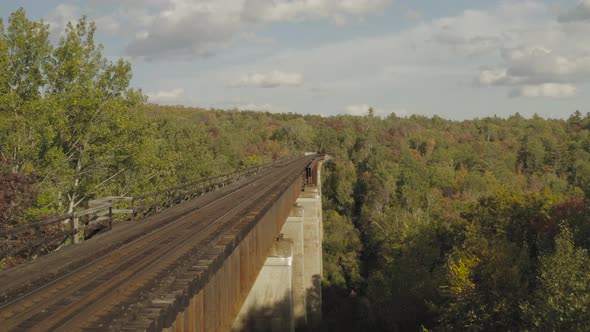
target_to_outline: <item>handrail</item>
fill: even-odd
[[[87,209],[82,211],[77,212],[73,212],[76,217],[80,217],[92,214],[97,212],[106,210],[107,209],[112,208],[113,204],[108,203],[103,205]]]
[[[235,170],[230,173],[218,175],[188,183],[134,197],[131,203],[131,209],[133,212],[131,215],[131,220],[135,220],[140,214],[142,218],[153,213],[158,213],[162,208],[166,208],[191,198],[198,196],[202,194],[222,187],[241,179],[241,177],[256,174],[266,169],[288,161],[293,157],[286,157],[268,163]],[[154,200],[151,202],[145,202],[149,199]],[[186,190],[186,192],[180,192],[180,191]],[[172,194],[179,191],[180,193]]]
[[[22,226],[16,227],[0,230],[0,236],[19,234],[38,227],[53,224],[70,219],[72,215],[64,215],[55,217],[45,220],[39,222],[31,223]]]
[[[0,251],[0,260],[33,248],[37,248],[45,244],[50,243],[62,238],[70,238],[72,244],[78,243],[79,239],[78,234],[93,225],[99,223],[95,221],[90,221],[80,226],[78,218],[99,213],[104,210],[108,215],[107,219],[109,228],[112,229],[112,221],[113,205],[109,203],[99,206],[65,215],[55,217],[42,221],[0,231],[0,237],[6,237],[24,233],[31,231],[42,231],[41,226],[48,226],[60,223],[65,226],[63,222],[68,221],[68,229],[51,235],[48,237],[43,233],[35,239],[18,247],[12,248],[3,248]]]

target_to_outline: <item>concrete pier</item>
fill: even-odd
[[[322,297],[321,293],[322,263],[322,241],[323,237],[321,187],[320,174],[321,164],[317,163],[311,170],[304,190],[301,192],[284,223],[274,248],[270,253],[234,323],[232,331],[308,331],[320,324],[322,317],[321,309]]]
[[[307,322],[306,295],[306,290],[304,284],[305,279],[304,258],[304,245],[303,208],[299,206],[295,206],[286,221],[281,231],[285,239],[289,239],[293,244],[293,263],[292,267],[293,275],[293,311],[296,327],[306,326]]]
[[[288,240],[279,240],[276,244],[259,273],[256,281],[235,321],[232,331],[294,331],[293,303],[293,282],[292,278],[293,246],[292,242]]]
[[[305,301],[306,313],[306,325],[310,327],[315,327],[321,322],[321,288],[322,266],[322,249],[321,245],[322,239],[321,206],[321,199],[317,192],[304,192],[297,200],[297,204],[303,207],[304,211],[303,224],[304,252],[303,256],[304,276]]]

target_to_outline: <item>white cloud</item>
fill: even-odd
[[[274,22],[297,21],[309,19],[317,19],[328,18],[338,23],[340,23],[351,17],[360,17],[381,12],[392,1],[388,0],[245,0],[243,16],[245,20],[256,22]]]
[[[230,86],[235,87],[251,86],[265,88],[275,88],[281,86],[300,86],[303,82],[303,77],[300,73],[290,72],[284,72],[275,70],[267,73],[253,73],[243,76],[238,80],[231,83]]]
[[[471,37],[466,37],[460,34],[450,31],[444,30],[438,32],[433,36],[433,40],[439,43],[448,45],[452,47],[454,51],[464,56],[468,56],[479,55],[491,52],[499,47],[502,43],[502,38],[498,36],[479,35]]]
[[[521,35],[527,33],[527,29],[537,29],[538,22],[541,16],[546,16],[546,8],[535,1],[524,1],[514,2],[501,2],[499,6],[486,10],[465,10],[459,15],[440,18],[426,24],[429,31],[429,40],[461,57],[486,57],[497,54],[497,50],[519,43]]]
[[[579,0],[574,8],[570,8],[570,9],[564,12],[559,15],[558,20],[565,23],[569,22],[582,21],[590,21],[590,0]]]
[[[50,26],[51,33],[56,34],[61,34],[64,30],[67,23],[71,21],[73,22],[77,21],[80,17],[78,7],[68,4],[60,4],[50,13],[49,13],[45,19]]]
[[[512,10],[507,4],[503,5],[504,9],[497,12],[498,18],[509,16],[519,17],[524,26],[512,26],[509,19],[504,26],[498,21],[498,38],[494,49],[499,50],[495,65],[483,66],[475,80],[478,86],[507,86],[512,87],[509,93],[510,97],[546,97],[559,98],[572,97],[576,95],[576,84],[590,81],[590,48],[586,45],[590,42],[588,26],[569,26],[556,22],[551,9],[539,2],[529,1],[530,5],[517,10],[518,4]],[[580,2],[576,10],[581,11],[586,4]],[[455,44],[463,44],[466,39],[458,39]],[[564,21],[561,15],[559,21]]]
[[[93,19],[96,23],[98,31],[108,33],[106,34],[116,35],[120,33],[121,29],[119,21],[113,16],[109,15],[106,15]]]
[[[205,56],[210,54],[214,50],[224,46],[242,31],[242,23],[240,19],[241,7],[239,1],[219,0],[207,0],[198,2],[187,0],[169,0],[161,2],[166,6],[158,6],[150,11],[136,12],[133,19],[137,27],[136,37],[127,45],[126,51],[128,55],[137,56],[157,57],[175,55],[196,55]]]
[[[404,17],[409,20],[416,21],[422,19],[422,14],[421,12],[410,8],[406,10],[404,14]]]
[[[295,0],[247,1],[260,6],[260,10],[243,7],[247,0],[147,0],[119,0],[124,9],[102,14],[111,14],[125,30],[120,31],[122,38],[130,38],[128,53],[137,56],[168,58],[172,55],[192,56],[219,53],[219,57],[210,61],[168,62],[176,71],[167,72],[168,63],[161,62],[153,69],[143,61],[137,84],[148,84],[163,75],[170,80],[182,80],[181,86],[192,86],[203,99],[198,102],[217,106],[219,100],[244,98],[245,89],[226,89],[229,81],[231,86],[282,86],[281,80],[269,79],[269,71],[275,68],[297,73],[305,78],[305,87],[322,87],[322,94],[306,89],[276,89],[269,95],[265,89],[247,89],[247,98],[264,103],[242,103],[249,106],[282,105],[292,111],[303,112],[309,110],[325,113],[367,111],[361,100],[377,105],[406,105],[419,114],[446,112],[452,117],[474,116],[472,112],[514,112],[522,101],[500,97],[506,94],[516,97],[559,97],[576,96],[567,103],[584,103],[585,94],[581,93],[590,82],[589,60],[590,52],[590,25],[580,20],[565,23],[561,15],[559,22],[554,8],[541,0],[503,1],[476,9],[468,9],[450,16],[432,19],[425,16],[404,29],[383,30],[368,36],[362,31],[351,39],[324,42],[310,48],[299,44],[294,48],[287,49],[280,43],[266,45],[262,52],[244,55],[253,47],[250,38],[258,32],[279,26],[276,22],[311,20],[337,21],[342,17],[347,21],[381,13],[379,3],[362,1]],[[550,101],[537,101],[536,110],[549,109]],[[345,3],[359,5],[357,9],[343,9]],[[218,52],[225,47],[234,47],[228,52]],[[361,106],[348,110],[342,105]],[[91,0],[99,3],[115,0]],[[475,89],[469,82],[475,82],[479,89]],[[318,5],[319,11],[308,9]],[[281,37],[280,28],[275,33]],[[241,73],[253,73],[241,77]]]
[[[212,104],[211,107],[216,108],[229,109],[233,109],[243,111],[252,111],[275,112],[284,112],[285,110],[278,106],[270,103],[238,98],[234,100],[224,100],[218,101]]]
[[[547,84],[533,85],[525,85],[519,88],[512,91],[510,95],[514,96],[534,98],[537,97],[562,98],[568,98],[576,96],[577,91],[576,87],[570,84],[565,84],[545,83]]]
[[[184,89],[180,88],[169,90],[164,90],[156,92],[148,93],[147,94],[149,101],[153,103],[168,104],[179,104],[184,97]]]
[[[541,1],[504,1],[494,7],[478,10],[466,10],[457,15],[419,22],[409,29],[332,43],[302,50],[286,50],[243,67],[276,68],[288,63],[292,69],[305,75],[306,84],[313,86],[321,83],[324,88],[329,89],[332,109],[354,114],[364,114],[369,106],[355,103],[359,98],[383,105],[391,104],[394,95],[399,99],[392,102],[407,104],[410,98],[416,98],[412,102],[437,108],[435,100],[451,101],[448,93],[443,94],[440,90],[456,92],[458,96],[497,96],[502,93],[511,96],[534,96],[561,97],[574,96],[577,86],[590,81],[589,61],[590,49],[590,32],[588,28],[572,32],[556,21],[553,9]],[[465,90],[474,88],[467,83],[474,78],[478,86],[497,88],[498,92],[481,90],[472,92]],[[412,104],[414,111],[425,113],[425,109],[418,109]],[[337,103],[352,105],[343,109]],[[238,66],[230,71],[244,70]]]
[[[367,115],[369,110],[371,106],[367,104],[356,104],[354,105],[350,105],[345,108],[345,112],[350,115],[358,116],[362,116]]]
[[[379,14],[393,0],[198,0],[151,0],[147,1],[131,0],[120,0],[120,10],[99,18],[105,22],[105,31],[111,33],[115,31],[126,34],[130,39],[126,49],[127,55],[138,57],[159,58],[174,56],[209,56],[228,46],[237,39],[251,33],[257,27],[264,24],[279,22],[328,19],[340,24],[353,18],[360,19],[369,15]],[[92,1],[95,7],[106,5],[102,2]],[[120,26],[125,26],[126,31],[121,31]]]
[[[478,79],[478,83],[485,86],[498,85],[502,84],[509,81],[508,75],[506,69],[485,69],[480,72]]]
[[[272,109],[273,108],[271,104],[258,104],[254,103],[250,102],[252,103],[245,103],[235,104],[234,107],[239,110],[246,111],[271,111]]]
[[[84,15],[89,16],[89,20],[96,23],[98,31],[113,35],[120,33],[120,24],[117,18],[113,15],[93,16],[86,12],[82,12],[80,8],[72,4],[62,3],[55,8],[45,17],[45,21],[50,25],[50,32],[56,37],[62,34],[68,22],[72,22],[74,24]]]
[[[549,49],[540,47],[535,47],[527,49],[514,49],[504,50],[503,55],[504,60],[507,62],[509,74],[514,76],[535,77],[551,76],[555,77],[571,75],[583,72],[590,72],[590,56],[573,54],[568,56],[556,53]]]
[[[487,86],[521,86],[509,92],[511,96],[536,97],[540,96],[558,98],[576,96],[576,87],[571,83],[587,81],[590,74],[590,56],[584,55],[572,55],[566,56],[558,54],[549,49],[542,47],[530,47],[522,48],[506,49],[502,50],[503,67],[498,69],[485,69],[481,71],[477,80],[480,85]]]
[[[352,105],[348,105],[345,109],[345,113],[350,115],[359,116],[364,116],[368,115],[370,109],[372,109],[374,116],[385,117],[394,112],[398,116],[404,116],[408,114],[407,110],[405,109],[386,110],[382,108],[377,107],[373,107],[368,104],[354,104]]]

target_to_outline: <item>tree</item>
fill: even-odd
[[[324,256],[324,273],[328,286],[346,289],[358,289],[361,281],[359,259],[359,254],[362,250],[362,245],[360,241],[358,232],[349,218],[340,215],[332,210],[328,210],[323,216],[325,237],[322,245]]]
[[[151,135],[146,122],[136,108],[144,102],[141,92],[128,88],[132,73],[130,64],[122,60],[110,64],[102,55],[102,47],[94,42],[95,25],[84,17],[75,24],[68,23],[58,44],[54,49],[49,42],[49,27],[41,21],[37,22],[27,19],[24,10],[20,9],[10,15],[7,31],[0,31],[0,134],[1,141],[0,152],[4,159],[11,160],[13,173],[37,173],[42,178],[38,186],[41,191],[37,204],[62,212],[71,212],[84,201],[97,194],[116,191],[119,185],[115,182],[138,155],[136,142],[141,142],[146,135]]]
[[[5,159],[11,160],[13,172],[30,171],[31,166],[28,161],[35,158],[40,147],[33,127],[38,123],[35,114],[40,107],[42,97],[45,90],[45,75],[51,51],[48,26],[40,22],[34,22],[27,19],[24,10],[21,8],[10,15],[6,33],[1,23],[2,31],[0,35],[0,120],[0,143],[1,141],[0,152]]]
[[[25,215],[26,210],[33,205],[37,193],[34,187],[38,177],[31,174],[17,173],[11,171],[11,166],[9,162],[4,160],[0,160],[0,228],[4,228],[17,225],[17,224],[26,220]]]
[[[352,216],[354,205],[354,199],[353,195],[354,191],[356,173],[353,165],[348,161],[341,161],[337,162],[331,161],[325,162],[322,187],[322,193],[325,197],[324,202],[325,207],[327,207],[336,211],[341,215]]]
[[[0,19],[0,98],[5,98],[10,90],[10,84],[9,55],[9,47],[3,21],[4,20]]]
[[[286,122],[283,127],[275,132],[272,138],[282,142],[293,151],[307,151],[310,147],[311,143],[313,140],[313,132],[311,127],[307,124],[303,118],[296,118]]]
[[[523,303],[521,307],[529,328],[535,330],[540,329],[558,331],[588,331],[590,327],[590,258],[586,249],[575,248],[572,233],[567,226],[563,225],[559,234],[555,240],[555,251],[551,254],[541,256],[538,280],[538,286],[532,301]]]
[[[214,163],[213,154],[210,148],[211,144],[208,136],[196,127],[188,125],[181,121],[165,120],[158,121],[158,135],[161,140],[161,144],[160,159],[164,161],[163,167],[171,168],[170,172],[162,179],[167,179],[169,186],[175,183],[187,183],[216,173],[217,168]]]
[[[465,242],[460,247],[456,247],[453,253],[447,257],[446,272],[446,280],[441,287],[441,291],[446,300],[441,306],[441,326],[449,330],[489,331],[494,330],[515,330],[521,325],[518,309],[519,302],[526,294],[527,279],[522,275],[527,271],[529,260],[527,251],[504,239],[487,238],[471,225],[467,227]]]
[[[71,212],[84,201],[99,191],[120,173],[125,171],[123,164],[137,152],[133,149],[135,140],[142,136],[141,121],[137,121],[138,114],[132,110],[144,101],[141,92],[128,88],[132,74],[130,64],[122,60],[113,64],[106,61],[102,56],[102,46],[94,44],[94,35],[97,27],[84,17],[75,24],[68,23],[64,33],[53,53],[51,64],[47,77],[47,101],[53,108],[52,118],[55,131],[43,160],[54,176],[50,181],[63,189],[66,195],[66,212]]]

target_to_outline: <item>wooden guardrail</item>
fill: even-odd
[[[159,212],[165,209],[206,193],[218,189],[249,176],[261,173],[271,167],[280,167],[297,157],[286,157],[270,163],[245,168],[226,174],[208,178],[135,197],[107,197],[94,200],[88,202],[88,209],[12,228],[0,229],[0,260],[28,251],[39,251],[39,248],[53,244],[56,249],[64,244],[77,244],[83,239],[82,233],[92,228],[101,227],[112,229],[113,221],[113,215],[126,215],[125,220],[133,221]],[[17,244],[24,240],[28,241],[23,245]],[[120,207],[129,204],[127,209]]]
[[[79,243],[81,239],[81,233],[92,226],[96,226],[99,222],[92,220],[80,225],[80,218],[93,216],[99,214],[107,214],[108,227],[112,230],[113,213],[112,204],[105,204],[103,205],[65,215],[54,217],[46,220],[8,229],[0,230],[0,259],[19,254],[26,251],[35,249],[55,242],[58,246],[64,243],[69,239],[71,244]],[[23,245],[17,246],[11,246],[11,242],[13,243],[19,241],[19,238],[29,241]]]
[[[131,216],[131,220],[142,218],[196,197],[208,192],[213,191],[252,175],[257,174],[269,168],[282,165],[292,159],[290,158],[284,158],[273,162],[237,170],[231,173],[208,178],[174,187],[158,191],[135,197],[131,201],[130,206]]]

